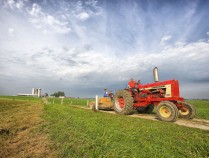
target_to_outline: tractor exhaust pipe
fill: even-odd
[[[156,66],[153,70],[154,82],[159,82],[158,72],[158,68]]]

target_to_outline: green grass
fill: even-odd
[[[209,100],[187,100],[185,101],[193,105],[194,105],[197,111],[197,113],[196,118],[205,119],[209,119]],[[91,101],[92,99],[74,98],[64,98],[63,100],[63,104],[66,105],[74,105],[83,106],[87,106],[87,101]],[[29,101],[34,101],[38,102],[43,101],[43,98],[32,97],[24,96],[0,96],[0,99],[16,100]],[[57,98],[47,98],[48,102],[48,103],[53,104],[51,103],[57,104],[61,104],[61,100],[63,99]],[[156,114],[156,112],[154,109],[153,114]]]
[[[63,100],[63,104],[70,105],[76,105],[83,106],[87,106],[87,99],[79,98],[64,98]],[[48,98],[48,101],[51,103],[57,104],[61,104],[62,99],[60,98]]]
[[[29,96],[0,96],[0,99],[8,100],[27,101],[36,101],[38,102],[43,101],[44,98],[33,97]],[[64,98],[63,100],[63,104],[72,105],[87,106],[87,100],[91,101],[90,100],[92,99],[75,98]],[[52,104],[52,103],[57,104],[61,104],[61,100],[63,99],[60,98],[47,98],[48,102]]]
[[[49,122],[48,129],[51,140],[55,141],[57,145],[56,147],[59,151],[59,157],[115,157],[187,157],[209,157],[209,131],[207,131],[179,126],[171,123],[152,121],[137,118],[133,118],[121,115],[115,115],[76,108],[65,105],[55,104],[45,105],[44,112],[44,118]]]
[[[185,127],[170,123],[146,120],[138,118],[134,118],[122,115],[116,115],[77,108],[70,105],[86,106],[87,100],[85,99],[81,99],[65,98],[61,106],[61,99],[55,98],[54,104],[52,104],[52,99],[48,99],[48,103],[44,105],[44,109],[41,108],[44,102],[43,99],[28,97],[0,97],[1,98],[5,98],[0,100],[0,127],[9,129],[11,133],[8,138],[4,135],[0,135],[2,150],[2,155],[6,149],[12,154],[19,153],[31,149],[34,144],[39,143],[36,147],[38,147],[45,143],[40,141],[42,136],[43,135],[48,135],[48,140],[43,139],[50,142],[53,141],[50,146],[50,150],[45,153],[45,147],[39,147],[42,149],[43,155],[55,152],[60,157],[115,157],[172,157],[209,157],[209,131]],[[197,109],[198,118],[209,118],[208,105],[209,101],[191,100],[186,101],[194,105]],[[36,130],[33,130],[34,126],[38,125],[37,120],[41,120],[37,117],[41,116],[45,123],[41,124]],[[17,132],[23,132],[13,141],[18,143],[11,144],[10,135],[12,140],[17,136],[12,134]],[[22,146],[21,150],[17,150],[20,148],[10,148],[10,145],[15,145],[21,142]],[[24,134],[30,127],[33,132],[32,136],[28,130],[27,140]],[[33,150],[30,150],[29,155],[33,154]]]
[[[185,101],[193,105],[194,105],[197,111],[196,119],[197,118],[204,119],[208,119],[209,121],[209,100],[187,100]],[[92,100],[92,99],[74,98],[64,98],[63,100],[63,104],[66,105],[74,105],[83,106],[87,106],[87,102]],[[43,98],[32,97],[24,96],[0,96],[0,99],[16,100],[29,101],[34,101],[38,102],[43,101]],[[53,104],[61,104],[61,100],[63,99],[57,98],[47,98],[48,102],[48,103]],[[153,114],[156,114],[156,112],[154,109]]]
[[[4,99],[7,100],[5,99],[12,100],[16,100],[29,101],[40,101],[41,99],[37,97],[27,96],[0,96],[0,99]]]
[[[43,104],[40,102],[32,101],[12,100],[13,99],[0,99],[0,158],[13,157],[50,157],[56,152],[50,151],[50,142],[48,141],[47,132],[43,131],[42,127],[45,123],[41,116],[43,112]]]
[[[199,118],[208,119],[209,121],[209,100],[187,100],[185,101],[195,106],[196,108],[197,114],[197,118]]]

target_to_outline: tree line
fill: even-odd
[[[50,95],[56,97],[65,96],[65,93],[61,91],[57,91],[59,92],[56,92]]]

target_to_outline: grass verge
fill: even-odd
[[[59,151],[59,157],[115,157],[181,157],[209,157],[209,131],[207,131],[179,126],[172,123],[159,122],[133,118],[121,115],[114,115],[105,113],[95,112],[87,110],[70,107],[65,105],[55,104],[45,105],[44,112],[44,117],[49,123],[48,128],[50,132],[50,138],[55,141],[56,147]]]
[[[35,102],[24,101],[8,100],[0,100],[0,150],[0,157],[12,157],[10,158],[17,157],[53,157],[54,153],[50,149],[50,143],[47,139],[46,131],[41,127],[46,125],[44,120],[41,117],[43,110],[43,105],[39,103]]]
[[[25,96],[0,96],[0,99],[7,100],[11,100],[16,101],[14,100],[23,101],[28,101],[39,102],[40,100],[40,98],[39,97]]]
[[[75,105],[82,106],[86,107],[88,102],[88,101],[92,101],[93,99],[74,98],[65,98],[64,97],[63,102],[61,98],[39,98],[27,96],[0,96],[0,99],[7,100],[13,100],[13,101],[17,100],[35,102],[41,102],[41,101],[46,104],[61,104],[61,103],[65,105]],[[209,100],[184,100],[187,102],[195,106],[197,113],[197,114],[195,118],[206,119],[208,119],[209,121]],[[156,114],[156,110],[154,108],[153,114]]]
[[[185,101],[195,106],[196,107],[197,117],[197,118],[208,119],[209,121],[209,100],[187,100]]]
[[[63,98],[65,99],[59,98],[48,98],[48,103],[55,104],[61,104],[61,103],[63,104],[72,105],[87,106],[88,99],[87,101],[87,99],[79,98]],[[91,100],[90,98],[89,100]]]

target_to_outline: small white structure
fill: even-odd
[[[38,95],[37,93],[38,97],[41,97],[41,90],[42,89],[38,88]]]
[[[95,98],[96,103],[95,108],[97,111],[98,109],[98,98],[99,100],[98,95],[96,95]]]
[[[35,88],[32,88],[32,95],[35,94]]]
[[[20,93],[16,94],[19,96],[34,96],[41,97],[41,88],[36,89],[38,88],[32,88],[32,94]]]
[[[38,89],[34,88],[32,90],[32,95],[38,95],[36,96],[41,97],[41,89],[39,87]]]

